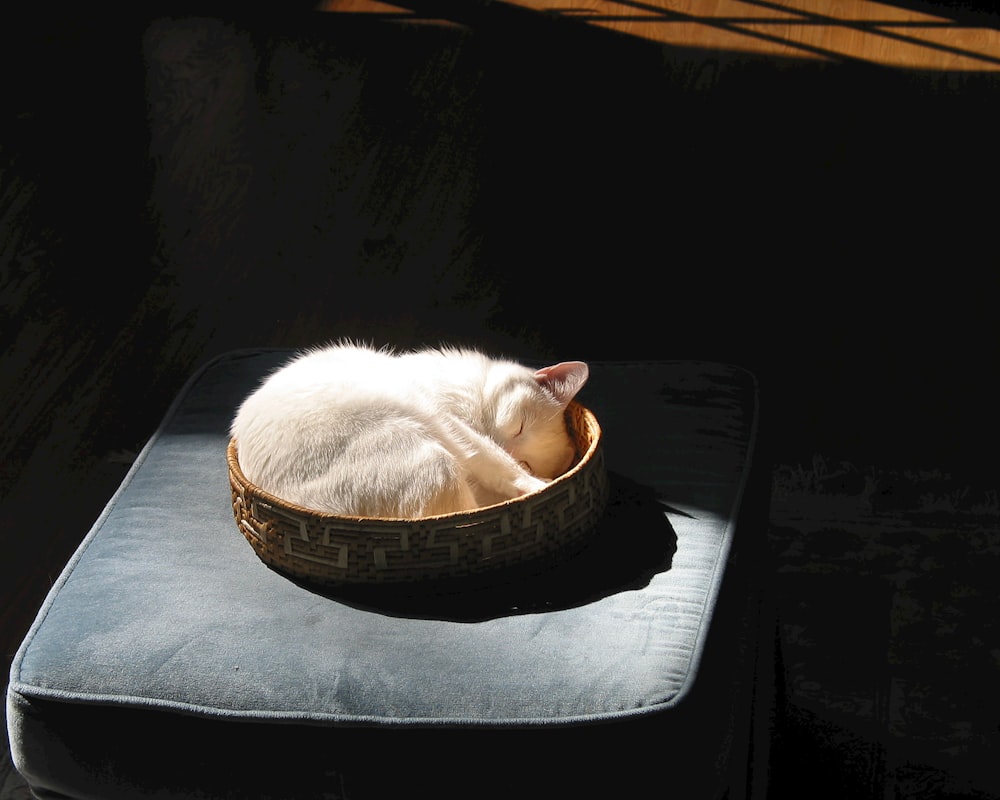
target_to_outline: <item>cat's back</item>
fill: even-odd
[[[296,356],[266,378],[256,390],[243,401],[233,421],[231,433],[242,445],[281,448],[283,443],[293,447],[301,436],[314,436],[318,430],[325,428],[332,431],[333,418],[355,409],[371,409],[378,406],[380,398],[391,397],[398,398],[405,393],[393,376],[394,357],[388,353],[360,346],[344,345],[311,350]]]
[[[249,480],[278,496],[307,507],[337,513],[371,516],[414,516],[467,506],[473,502],[452,454],[440,443],[437,406],[425,382],[414,380],[424,369],[420,364],[385,351],[347,345],[307,351],[274,372],[241,404],[230,429],[237,442],[241,467]]]
[[[357,389],[380,384],[391,377],[396,358],[388,352],[355,345],[338,345],[307,351],[296,356],[268,377],[259,389],[278,394],[337,389],[347,386]]]

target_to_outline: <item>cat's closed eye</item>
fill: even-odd
[[[500,427],[500,434],[506,442],[521,436],[524,432],[526,425],[526,419],[524,415],[519,415],[518,417],[505,424]]]

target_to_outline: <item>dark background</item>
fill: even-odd
[[[787,440],[912,464],[957,467],[991,464],[990,366],[996,362],[995,134],[996,80],[991,74],[916,73],[849,63],[823,65],[663,47],[537,16],[496,12],[475,13],[473,30],[410,29],[329,15],[231,16],[200,24],[209,44],[162,45],[143,17],[110,20],[58,15],[4,28],[4,122],[5,222],[16,224],[3,252],[4,344],[27,351],[25,313],[36,320],[34,340],[72,333],[58,318],[101,322],[99,336],[117,338],[137,302],[176,326],[184,313],[205,347],[215,351],[219,337],[197,325],[223,327],[228,343],[253,345],[279,332],[297,342],[355,333],[393,340],[465,337],[561,358],[714,358],[741,363],[760,373]],[[169,332],[135,320],[143,370],[168,369]],[[124,396],[116,413],[153,419],[161,409],[147,393],[144,404]],[[178,371],[196,361],[194,341]]]
[[[924,73],[846,61],[822,63],[666,47],[484,2],[462,8],[459,27],[304,12],[134,10],[113,18],[53,7],[0,26],[0,460],[4,650],[8,661],[48,587],[191,371],[212,355],[237,346],[311,346],[343,335],[402,346],[458,340],[529,359],[715,359],[747,366],[761,380],[766,440],[776,464],[852,461],[896,470],[939,471],[976,486],[996,487],[994,376],[998,353],[997,293],[998,73]],[[980,25],[998,24],[984,3],[923,4]]]

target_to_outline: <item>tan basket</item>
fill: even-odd
[[[313,511],[277,498],[250,483],[240,469],[235,441],[230,441],[227,452],[234,515],[239,529],[264,563],[284,573],[307,582],[336,587],[409,582],[480,575],[501,567],[523,566],[581,545],[602,515],[608,498],[608,483],[601,446],[601,430],[593,413],[574,401],[566,411],[568,424],[581,456],[575,466],[541,490],[530,495],[472,511],[415,519],[391,519],[347,517]]]

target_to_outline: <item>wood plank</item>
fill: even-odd
[[[858,61],[899,68],[962,71],[1000,71],[1000,31],[996,21],[971,23],[958,20],[945,8],[934,14],[872,0],[629,0],[503,0],[505,4],[651,41],[679,47],[740,52],[786,58],[828,61]],[[412,9],[373,0],[325,0],[318,6],[322,10],[336,12],[413,15]]]

